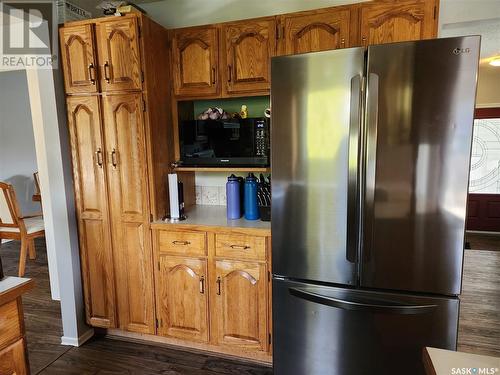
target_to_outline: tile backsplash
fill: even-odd
[[[226,205],[226,190],[225,186],[204,186],[196,185],[195,189],[196,197],[196,205]]]

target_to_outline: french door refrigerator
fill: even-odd
[[[272,213],[273,345],[275,375],[306,375],[423,374],[422,349],[427,346],[456,350],[468,182],[480,39],[474,36],[399,43],[272,58]]]

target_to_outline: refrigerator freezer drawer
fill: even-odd
[[[365,291],[314,285],[275,279],[273,283],[274,375],[321,375],[424,374],[422,362],[422,349],[426,346],[455,350],[456,346],[459,303],[458,299],[429,297]]]

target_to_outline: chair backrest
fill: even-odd
[[[33,175],[34,179],[35,189],[35,193],[37,194],[41,194],[40,186],[39,173],[40,172],[35,172]]]
[[[20,228],[21,224],[21,220],[17,219],[21,217],[19,208],[17,200],[13,186],[7,183],[0,182],[0,227],[7,227]]]

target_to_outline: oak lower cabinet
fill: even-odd
[[[165,342],[188,346],[270,362],[270,306],[271,302],[270,293],[270,230],[251,230],[248,234],[244,229],[232,228],[226,231],[222,228],[208,226],[198,226],[192,229],[189,225],[152,223],[154,255],[157,265],[155,271],[156,309],[158,324],[157,334],[171,340]]]
[[[116,326],[115,285],[110,223],[108,201],[108,194],[104,134],[101,117],[101,104],[98,96],[89,96],[83,97],[73,96],[67,98],[68,125],[70,137],[74,182],[75,198],[79,231],[79,239],[81,264],[87,321],[92,326],[107,328]]]
[[[173,152],[165,143],[171,135],[164,124],[169,123],[170,83],[170,70],[165,68],[169,63],[168,31],[141,14],[131,14],[125,16],[94,19],[66,23],[60,29],[67,109],[79,236],[81,266],[87,323],[92,326],[148,334],[156,333],[154,282],[150,224],[156,217],[164,217],[168,205],[164,185],[168,171],[168,163],[173,157]],[[93,64],[87,72],[86,64]]]
[[[206,259],[173,256],[159,256],[159,269],[157,273],[157,314],[159,321],[158,334],[177,338],[203,342],[208,342],[208,303],[207,276],[207,263]]]
[[[234,261],[236,260],[215,260],[215,271],[212,277],[216,279],[212,284],[212,295],[214,299],[211,305],[211,315],[214,339],[218,345],[222,345],[247,349],[266,351],[269,338],[267,317],[268,303],[268,277],[265,263]]]

